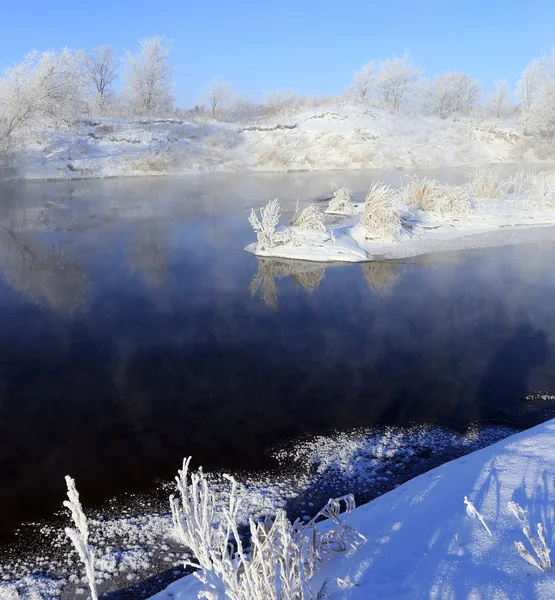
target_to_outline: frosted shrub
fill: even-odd
[[[413,206],[423,211],[445,215],[457,215],[469,213],[471,209],[470,200],[468,196],[467,188],[463,186],[451,186],[442,184],[435,179],[430,180],[425,177],[421,179],[415,176],[411,178],[408,184],[403,188],[402,193],[405,203],[409,206]]]
[[[75,525],[75,529],[66,527],[65,532],[72,542],[79,556],[85,567],[86,576],[91,594],[92,600],[98,600],[95,582],[94,553],[92,549],[88,544],[88,526],[86,517],[82,509],[79,499],[79,495],[76,489],[74,480],[70,477],[66,476],[66,482],[68,490],[68,500],[63,503],[65,507],[70,510],[72,519]]]
[[[424,211],[437,211],[438,207],[437,208],[439,182],[435,179],[430,180],[425,177],[421,178],[415,176],[410,178],[409,182],[403,189],[403,195],[407,205],[416,207]]]
[[[550,170],[540,172],[532,176],[532,191],[529,195],[528,202],[525,200],[521,203],[521,207],[525,208],[540,209],[551,209],[555,207],[555,171]]]
[[[550,556],[550,550],[547,545],[543,532],[543,527],[541,523],[537,523],[538,542],[533,537],[529,528],[526,524],[522,530],[529,542],[536,556],[534,557],[526,548],[522,542],[515,542],[515,547],[520,555],[530,564],[545,572],[551,571],[552,563]],[[527,512],[517,503],[511,500],[508,504],[508,510],[517,518],[520,523],[525,523],[527,519]]]
[[[493,168],[486,166],[480,166],[468,175],[470,190],[473,195],[478,198],[483,198],[496,199],[500,197],[502,187],[500,179],[500,170],[497,168]]]
[[[379,182],[374,180],[366,197],[363,214],[361,221],[365,231],[366,238],[386,242],[392,242],[396,240],[401,229],[400,212],[396,201],[395,194],[391,187],[382,182]]]
[[[341,511],[349,512],[355,507],[352,495],[331,501],[306,525],[288,520],[285,511],[279,510],[274,518],[259,523],[249,519],[250,549],[246,548],[239,533],[237,516],[239,501],[236,480],[225,475],[230,482],[230,494],[220,522],[217,526],[214,520],[215,501],[202,470],[188,476],[190,458],[185,460],[176,480],[181,499],[171,496],[170,501],[175,531],[183,543],[191,549],[197,562],[187,562],[186,565],[201,568],[194,574],[205,586],[199,597],[211,600],[226,598],[230,600],[307,600],[314,597],[307,583],[319,565],[335,553],[358,547],[364,538],[351,528],[343,524],[340,519]],[[322,519],[328,519],[333,523],[325,533],[321,533],[315,523]]]
[[[436,195],[436,211],[442,214],[457,215],[462,215],[471,212],[472,207],[468,193],[467,188],[463,186],[457,186],[441,185],[437,188]]]
[[[305,230],[313,230],[325,232],[327,229],[323,215],[315,204],[311,204],[300,211],[297,203],[296,213],[290,223],[293,226]]]
[[[525,210],[540,210],[551,209],[555,207],[555,171],[543,171],[537,174],[527,173],[521,170],[504,182],[502,187],[504,195],[515,201],[517,208]]]
[[[330,214],[351,214],[353,210],[353,193],[346,184],[339,188],[340,187],[335,186],[335,190],[333,195],[329,202],[326,212]]]
[[[270,249],[285,243],[288,239],[287,232],[280,232],[276,231],[280,216],[280,205],[277,198],[268,202],[268,204],[260,209],[260,220],[254,208],[252,209],[249,218],[249,222],[256,233],[259,249],[264,250]]]
[[[538,541],[535,540],[530,531],[529,527],[525,526],[523,532],[530,543],[536,556],[535,557],[527,550],[522,542],[515,542],[515,546],[520,555],[530,564],[545,572],[551,571],[552,563],[550,556],[550,551],[547,545],[543,532],[543,527],[541,523],[537,523],[537,527]]]
[[[527,197],[532,193],[535,186],[535,178],[534,174],[528,173],[522,170],[517,171],[517,172],[502,183],[502,192],[504,196],[517,199]]]

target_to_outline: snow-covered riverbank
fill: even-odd
[[[17,179],[65,179],[209,172],[390,169],[417,169],[497,163],[513,164],[523,162],[539,164],[543,161],[530,148],[530,140],[523,136],[515,119],[494,119],[462,118],[458,122],[432,117],[392,114],[385,110],[354,104],[344,103],[304,111],[294,116],[252,124],[188,122],[176,119],[84,119],[68,130],[49,130],[15,153],[15,168],[8,176]]]
[[[356,551],[337,556],[323,566],[312,581],[316,590],[328,578],[341,580],[327,595],[328,599],[363,600],[377,597],[387,599],[471,598],[519,600],[551,600],[555,595],[555,581],[549,572],[545,573],[525,561],[515,548],[515,542],[523,542],[527,550],[536,557],[522,530],[527,525],[537,540],[536,525],[541,522],[548,549],[555,543],[555,420],[525,431],[419,476],[354,511],[346,522],[366,537],[366,543]],[[152,598],[158,600],[193,600],[201,589],[196,578],[188,576]],[[464,504],[465,495],[483,518],[491,534]]]
[[[238,473],[241,521],[246,522],[249,516],[260,518],[282,508],[306,521],[332,496],[353,493],[360,504],[395,487],[409,478],[453,457],[462,456],[507,437],[515,430],[498,426],[470,427],[464,435],[438,425],[405,427],[387,427],[356,430],[308,439],[276,450],[274,456],[281,467],[278,472],[251,475]],[[102,513],[93,514],[83,505],[89,516],[90,543],[95,550],[98,589],[101,593],[127,588],[143,591],[151,588],[143,582],[148,577],[155,584],[158,574],[164,573],[172,579],[179,575],[186,551],[173,535],[171,518],[167,511],[167,500],[154,512],[149,498],[139,498],[129,504],[110,503],[110,517]],[[38,551],[5,554],[0,561],[0,598],[14,600],[33,598],[72,599],[85,585],[81,564],[59,524],[25,527],[25,539],[33,534]],[[218,473],[208,478],[217,498],[218,515],[224,503],[229,485]],[[166,497],[175,490],[172,483],[163,487]]]

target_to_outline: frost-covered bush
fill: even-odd
[[[527,550],[522,542],[515,542],[515,546],[519,554],[530,564],[545,572],[551,571],[552,563],[550,556],[550,550],[546,542],[543,531],[543,527],[541,523],[537,523],[537,529],[538,541],[535,540],[530,531],[530,528],[526,526],[523,528],[523,532],[535,553],[535,557]]]
[[[469,197],[468,190],[465,186],[440,185],[437,189],[436,194],[436,212],[446,215],[464,215],[472,211],[472,205]]]
[[[401,192],[405,202],[408,206],[417,208],[423,211],[445,215],[458,215],[470,212],[471,206],[466,187],[462,186],[452,186],[443,184],[435,179],[419,178],[415,176],[411,178],[408,184],[403,188]]]
[[[402,189],[402,193],[404,200],[408,206],[415,207],[424,211],[437,211],[438,207],[438,190],[441,184],[435,179],[420,178],[417,176],[412,176],[407,185]]]
[[[286,231],[282,232],[276,230],[280,216],[280,206],[279,201],[277,198],[268,202],[268,204],[260,209],[260,220],[254,208],[252,209],[249,218],[249,222],[253,228],[257,236],[258,245],[261,250],[265,250],[273,248],[286,242],[289,238]]]
[[[396,240],[401,230],[401,226],[400,211],[394,190],[385,183],[374,180],[365,199],[364,211],[361,219],[361,223],[364,229],[366,239],[387,242],[391,242]]]
[[[313,230],[325,232],[327,229],[325,222],[324,216],[315,204],[311,204],[300,211],[298,203],[297,204],[296,212],[290,223],[290,225],[303,230]]]
[[[340,187],[335,186],[335,190],[327,208],[326,212],[330,214],[352,214],[353,210],[353,193],[349,188],[347,184]]]
[[[517,208],[525,210],[549,210],[555,208],[555,171],[550,170],[533,174],[519,171],[503,183],[503,194],[509,199],[514,201]]]
[[[468,174],[470,192],[477,198],[483,198],[496,199],[500,197],[502,188],[499,169],[481,165],[472,172]]]
[[[329,502],[311,521],[304,525],[300,521],[290,522],[282,509],[273,517],[260,522],[249,520],[250,543],[248,548],[239,532],[237,484],[233,478],[226,476],[230,483],[229,499],[219,523],[215,523],[215,500],[202,470],[189,475],[190,458],[185,460],[176,480],[180,498],[171,497],[170,502],[174,527],[179,538],[192,552],[196,562],[187,562],[186,565],[201,568],[194,574],[204,585],[204,590],[198,595],[209,600],[307,600],[314,597],[308,582],[320,564],[336,553],[356,548],[365,538],[342,522],[340,517],[341,511],[350,512],[354,507],[353,496],[346,496]],[[315,524],[322,519],[330,520],[332,525],[323,532]]]

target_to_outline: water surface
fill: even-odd
[[[342,185],[345,174],[248,175],[4,185],[0,190],[0,531],[6,540],[20,522],[49,515],[64,499],[64,474],[73,474],[87,507],[127,491],[138,492],[153,488],[158,477],[169,479],[187,454],[207,468],[258,469],[275,466],[267,450],[289,439],[359,426],[433,421],[461,429],[475,421],[531,426],[550,415],[550,402],[523,399],[534,392],[555,393],[555,317],[552,306],[555,289],[555,245],[547,244],[430,255],[399,262],[327,266],[256,258],[242,250],[254,237],[246,219],[251,205],[259,206],[275,195],[284,199],[285,217],[292,213],[296,198],[324,200],[334,182]],[[349,174],[350,185],[362,191],[372,179],[372,174]],[[447,177],[459,181],[464,172],[452,170]]]

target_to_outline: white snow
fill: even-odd
[[[542,162],[526,148],[526,142],[515,120],[463,118],[458,122],[432,117],[396,114],[362,105],[344,103],[316,109],[308,109],[295,116],[276,120],[269,119],[250,126],[234,123],[201,123],[170,119],[84,119],[68,130],[47,130],[16,156],[17,170],[11,177],[26,179],[68,179],[96,177],[176,174],[221,171],[225,172],[359,169],[417,169],[497,163]]]
[[[274,455],[281,468],[278,472],[260,473],[249,476],[238,473],[241,522],[246,523],[249,516],[259,519],[289,505],[306,520],[325,504],[328,498],[350,492],[361,502],[392,488],[406,479],[407,475],[431,465],[421,456],[433,447],[435,464],[485,446],[509,435],[511,430],[504,427],[473,426],[463,435],[442,427],[421,425],[410,427],[393,427],[360,429],[294,442],[275,451]],[[188,552],[172,534],[171,515],[149,508],[150,500],[139,499],[126,503],[111,504],[111,513],[116,509],[118,517],[107,518],[88,514],[91,544],[95,550],[96,578],[100,592],[136,584],[146,577],[182,565]],[[37,524],[32,528],[36,538],[50,541],[48,547],[41,547],[37,554],[5,557],[0,564],[0,598],[18,592],[23,599],[38,597],[55,598],[63,591],[63,598],[71,597],[72,591],[85,590],[87,586],[81,564],[62,528]],[[210,484],[217,498],[216,507],[219,515],[226,500],[229,484],[217,473],[209,473]],[[174,485],[169,483],[163,487],[166,494],[174,493]],[[161,511],[166,511],[170,506],[164,502]],[[25,535],[32,535],[27,527]]]
[[[258,256],[321,262],[365,262],[374,259],[401,259],[441,251],[491,247],[540,241],[551,241],[555,239],[555,231],[546,226],[555,226],[555,216],[553,170],[537,175],[531,175],[531,180],[549,181],[540,200],[529,200],[525,197],[506,192],[498,199],[468,197],[467,206],[462,214],[429,212],[414,207],[402,205],[406,188],[396,191],[391,209],[383,208],[384,214],[388,210],[399,211],[401,225],[394,240],[386,242],[369,238],[375,232],[368,232],[363,224],[365,217],[358,217],[364,210],[364,206],[350,202],[339,208],[335,207],[332,213],[337,222],[337,216],[343,216],[345,221],[329,228],[326,232],[306,230],[301,231],[294,227],[287,226],[277,229],[276,242],[272,245],[256,242],[248,245],[245,249]],[[462,196],[469,194],[468,186],[448,186]]]
[[[339,578],[342,584],[331,587],[327,597],[331,600],[364,600],[375,598],[402,600],[439,599],[552,600],[555,596],[555,580],[552,573],[544,573],[526,562],[515,549],[515,542],[523,542],[528,550],[534,554],[522,531],[525,524],[535,533],[537,523],[542,523],[548,547],[552,549],[555,541],[555,421],[550,421],[525,432],[517,434],[488,447],[448,463],[415,478],[354,511],[346,521],[367,538],[366,544],[358,550],[334,558],[323,566],[313,580],[313,589],[318,589],[327,578]],[[189,600],[197,597],[201,585],[195,577],[188,576],[170,585],[164,592],[154,595],[152,600]],[[491,531],[491,536],[463,502],[466,495]],[[523,523],[521,510],[515,509],[515,502],[525,511]]]

